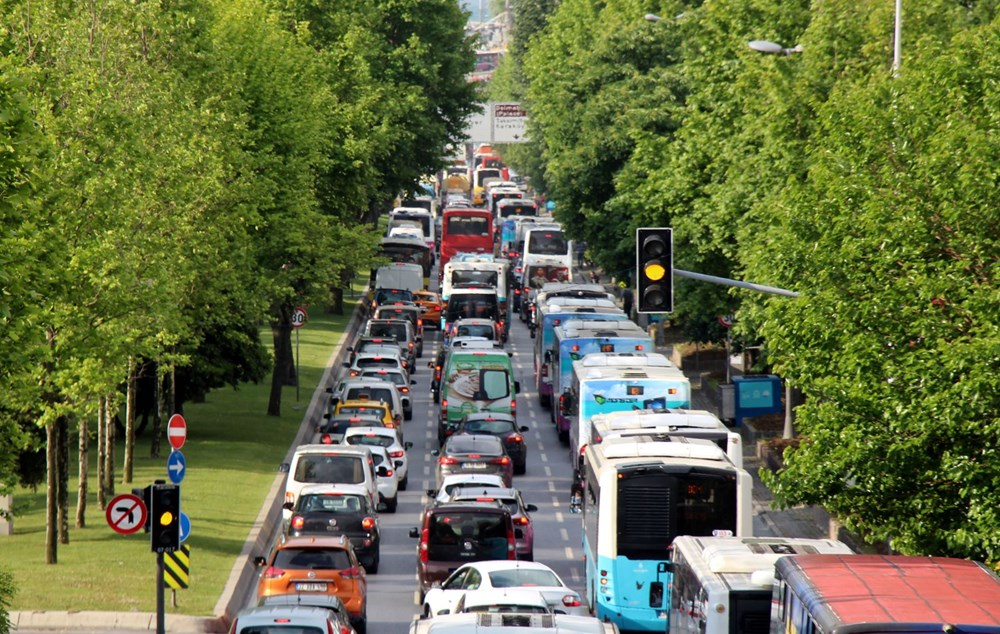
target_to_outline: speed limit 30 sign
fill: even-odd
[[[308,318],[308,315],[303,307],[296,307],[293,312],[291,318],[291,326],[294,328],[300,328],[304,326]]]

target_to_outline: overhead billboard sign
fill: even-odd
[[[528,114],[519,102],[488,102],[484,114],[473,114],[465,131],[468,138],[472,143],[524,143],[528,141],[526,134]]]

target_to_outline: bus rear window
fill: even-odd
[[[561,232],[557,231],[533,231],[529,234],[526,251],[529,253],[543,255],[568,255],[568,243]]]
[[[447,235],[480,236],[488,236],[489,232],[489,220],[484,217],[462,216],[451,216],[447,218],[446,231]]]

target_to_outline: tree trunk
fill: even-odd
[[[162,413],[166,407],[166,411],[173,411],[171,403],[164,403],[164,399],[170,399],[172,394],[172,389],[168,386],[167,390],[161,390],[161,384],[159,374],[159,366],[157,366],[157,373],[155,385],[155,404],[150,455],[151,458],[159,458],[160,452],[160,443],[162,427]],[[173,382],[166,378],[163,381]]]
[[[128,364],[127,379],[125,433],[125,445],[123,469],[123,484],[130,484],[133,479],[133,466],[135,435],[135,428],[136,380],[136,365],[130,356]]]
[[[58,535],[60,544],[69,544],[68,497],[69,463],[68,438],[68,420],[64,415],[57,420],[58,482]]]
[[[47,423],[46,428],[46,464],[47,468],[46,483],[46,518],[45,541],[45,556],[47,564],[56,564],[58,548],[57,532],[58,510],[57,500],[58,480],[57,447],[57,431],[55,423]]]
[[[85,528],[86,524],[85,514],[86,515],[89,467],[88,460],[89,444],[88,431],[89,427],[86,419],[81,419],[79,424],[78,443],[78,481],[79,479],[75,527],[78,528]]]
[[[344,315],[344,288],[342,287],[331,288],[332,302],[328,312],[329,314],[340,315]]]
[[[285,363],[282,373],[284,377],[284,386],[297,386],[297,370],[295,362],[295,356],[292,343],[292,329],[289,320],[288,327],[283,329],[282,334],[283,356]]]
[[[114,402],[109,398],[106,405],[105,412],[105,477],[104,486],[109,499],[113,498],[115,494],[115,472],[114,465],[115,457],[116,427],[111,405]]]
[[[281,400],[282,388],[284,383],[283,378],[283,370],[286,366],[281,358],[284,349],[281,343],[282,334],[281,333],[282,327],[280,324],[272,323],[272,338],[274,345],[274,366],[272,372],[272,377],[270,394],[267,412],[267,416],[280,416]]]
[[[106,397],[100,397],[98,405],[97,424],[97,480],[98,492],[97,492],[99,508],[103,511],[107,508],[108,499],[105,485],[106,445],[105,436],[107,432],[106,427],[107,415],[106,417],[107,401]]]

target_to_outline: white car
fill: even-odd
[[[395,471],[392,467],[392,461],[385,447],[365,445],[371,452],[377,474],[376,479],[377,488],[380,500],[386,505],[386,512],[395,513],[397,509],[399,482],[395,475]],[[385,471],[379,470],[382,466],[387,467]]]
[[[469,591],[474,591],[527,587],[542,594],[552,612],[559,614],[588,615],[588,609],[578,592],[569,588],[551,568],[538,562],[511,560],[493,560],[467,563],[453,573],[438,587],[432,587],[425,595],[422,614],[430,617],[455,611],[457,602]]]
[[[402,370],[388,368],[386,369],[375,369],[363,370],[358,378],[364,380],[376,380],[389,382],[396,386],[401,395],[404,416],[404,420],[412,420],[412,401],[411,396],[410,387],[418,382],[414,379],[410,378],[407,372]]]
[[[444,615],[428,619],[417,619],[411,622],[408,634],[467,634],[471,632],[484,632],[503,631],[513,628],[520,634],[550,634],[554,632],[561,634],[620,634],[617,625],[609,621],[605,622],[591,616],[531,614],[503,614],[464,613]]]
[[[408,410],[412,411],[408,395],[405,403],[399,389],[393,382],[358,376],[360,377],[346,377],[337,382],[334,387],[327,388],[326,392],[330,395],[328,403],[328,411],[331,415],[337,402],[347,400],[364,399],[389,402],[393,416],[399,415],[405,420],[409,420],[413,413],[408,414]]]
[[[529,614],[553,614],[552,608],[547,602],[542,593],[532,588],[502,588],[494,589],[471,590],[465,593],[456,603],[454,609],[454,613],[506,613]]]
[[[431,489],[427,491],[427,496],[435,502],[446,502],[459,487],[506,488],[502,476],[491,474],[451,474],[444,477],[441,487],[437,490]]]
[[[408,483],[408,457],[406,451],[412,447],[411,441],[400,444],[394,429],[380,427],[353,427],[345,430],[342,443],[349,445],[355,445],[376,446],[384,448],[388,453],[391,463],[390,469],[394,470],[398,485],[398,490],[406,490]]]

